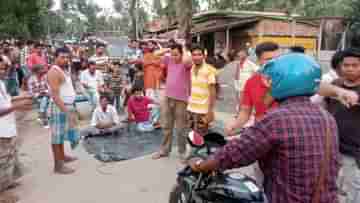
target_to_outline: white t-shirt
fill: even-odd
[[[107,106],[106,111],[106,112],[103,111],[100,105],[99,104],[92,115],[91,126],[96,126],[99,122],[106,123],[112,123],[119,124],[120,122],[117,112],[114,106],[110,105]]]
[[[17,136],[16,123],[15,115],[13,112],[9,114],[1,117],[0,118],[0,138],[11,138]],[[4,81],[0,81],[0,109],[6,109],[11,107],[11,99],[10,95],[6,92],[6,88],[4,83],[2,82]]]
[[[95,89],[99,88],[97,87],[104,84],[103,77],[102,73],[100,71],[96,70],[94,75],[90,74],[90,71],[88,70],[83,70],[85,71],[81,72],[80,78],[80,82],[83,84],[87,84],[90,88]]]

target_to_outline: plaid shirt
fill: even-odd
[[[35,96],[36,97],[40,96],[41,93],[48,93],[48,87],[47,82],[44,76],[39,80],[37,76],[33,75],[34,76],[31,76],[28,82],[29,90],[29,92],[30,94]]]
[[[26,62],[29,55],[29,49],[27,46],[23,48],[20,52],[20,62],[22,66],[26,65]]]
[[[305,97],[295,97],[281,103],[280,107],[269,112],[264,119],[258,122],[252,127],[248,128],[240,138],[232,140],[222,149],[217,152],[212,158],[218,161],[221,170],[241,167],[249,165],[258,160],[261,168],[264,174],[264,189],[270,203],[310,203],[311,201],[320,172],[320,166],[322,161],[325,157],[325,146],[324,142],[327,126],[329,126],[332,146],[330,163],[327,169],[325,181],[327,187],[321,194],[321,203],[338,203],[336,181],[339,168],[339,158],[336,122],[330,114],[326,117],[322,113],[319,106],[310,103],[310,99]]]

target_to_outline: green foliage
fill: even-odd
[[[3,37],[10,36],[12,37],[35,38],[41,37],[45,35],[45,28],[44,19],[50,8],[53,4],[53,0],[0,0],[0,33],[2,33]]]
[[[172,0],[163,0],[165,1],[157,0],[153,0],[153,9],[158,17],[167,17],[170,22],[173,22],[176,18],[176,11],[177,7],[176,5],[176,1]],[[192,0],[192,13],[196,13],[196,12],[200,11],[200,6],[201,0]],[[160,3],[163,2],[164,2],[164,4]]]
[[[144,6],[145,0],[113,0],[114,5],[114,9],[121,15],[120,19],[118,21],[120,27],[121,25],[121,30],[128,33],[128,35],[132,38],[136,38],[136,32],[138,32],[140,36],[138,37],[140,37],[142,33],[146,23],[149,21],[149,15],[150,15],[146,10]],[[158,2],[159,4],[159,9],[161,8],[160,4],[162,4]]]
[[[358,0],[348,0],[347,4],[348,6],[347,15],[345,15],[349,18],[350,22],[349,26],[350,30],[349,37],[350,38],[349,42],[348,42],[351,47],[355,47],[359,49],[360,49],[360,12],[359,14],[360,8],[360,1]]]

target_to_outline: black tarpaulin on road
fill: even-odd
[[[155,130],[151,132],[139,132],[134,129],[128,129],[124,128],[120,133],[116,135],[106,136],[100,136],[88,137],[83,140],[83,145],[85,149],[88,153],[93,155],[98,160],[104,162],[110,162],[127,160],[148,155],[155,152],[159,149],[161,142],[162,138],[162,134],[161,130]]]
[[[138,132],[133,125],[128,128],[123,128],[118,135],[86,137],[83,141],[83,145],[85,149],[89,154],[94,155],[94,158],[100,161],[105,162],[113,162],[127,160],[136,158],[151,154],[159,150],[162,140],[162,129],[155,130],[151,132]],[[216,132],[223,134],[223,128],[225,123],[218,121],[214,123],[211,131]],[[176,139],[173,139],[173,145],[177,144],[176,143]]]

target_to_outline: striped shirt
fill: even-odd
[[[118,96],[121,95],[122,90],[125,85],[127,84],[126,77],[125,77],[118,72],[120,71],[114,71],[112,74],[111,80],[110,83],[110,87],[114,94],[114,95]]]
[[[43,76],[39,79],[36,75],[32,75],[29,79],[28,84],[29,90],[29,94],[31,95],[35,95],[33,96],[38,97],[42,94],[46,94],[49,92],[48,89],[48,85],[46,80],[46,76]]]
[[[204,63],[200,68],[196,74],[194,70],[194,66],[191,71],[191,95],[188,104],[188,111],[192,112],[193,113],[203,114],[207,114],[209,110],[210,92],[210,85],[214,85],[216,84],[216,80],[217,70],[212,66],[208,64]]]
[[[96,63],[96,65],[102,66],[106,64],[107,62],[108,64],[109,58],[109,57],[105,55],[101,56],[93,55],[95,56],[93,56],[88,60],[91,61],[92,61]]]
[[[20,63],[22,66],[26,65],[27,59],[29,56],[29,49],[27,46],[23,48],[20,53]]]

